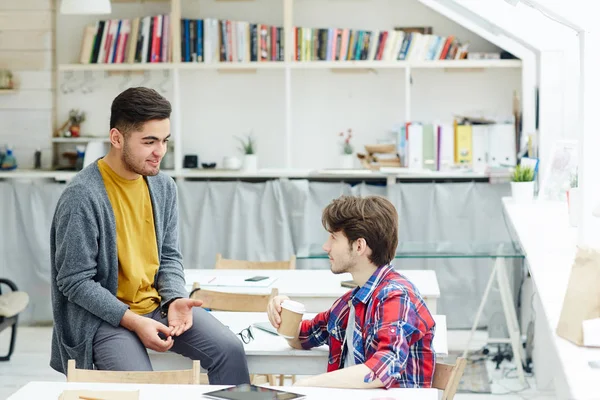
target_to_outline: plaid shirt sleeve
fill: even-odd
[[[411,304],[409,294],[395,292],[383,297],[382,303],[377,307],[376,326],[376,342],[378,346],[372,357],[366,360],[365,364],[372,372],[365,376],[364,383],[369,383],[379,378],[386,389],[391,387],[405,369],[409,352],[409,338],[416,330],[418,316]]]
[[[311,348],[320,346],[327,343],[329,336],[327,328],[330,311],[326,311],[318,314],[311,320],[303,320],[300,325],[299,338],[302,347],[307,350]]]

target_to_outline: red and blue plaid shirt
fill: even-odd
[[[329,345],[329,361],[327,371],[331,372],[342,368],[347,352],[345,340],[351,301],[355,308],[355,328],[353,344],[355,349],[354,358],[356,364],[365,364],[372,372],[365,376],[364,383],[370,383],[379,377],[385,388],[413,387],[426,388],[431,387],[433,378],[436,358],[432,343],[435,331],[435,322],[418,291],[408,279],[394,270],[390,264],[378,268],[364,286],[355,288],[347,293],[335,302],[330,310],[320,313],[313,320],[304,320],[301,324],[299,336],[303,348],[308,349],[325,344]]]

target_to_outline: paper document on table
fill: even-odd
[[[248,275],[244,276],[208,276],[193,280],[196,284],[197,282],[201,288],[206,287],[269,287],[278,279],[275,277],[269,277],[266,279],[258,281],[246,281],[256,275]]]
[[[139,391],[102,391],[80,390],[66,390],[59,396],[59,400],[79,400],[88,399],[117,400],[139,400]]]

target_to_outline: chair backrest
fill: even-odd
[[[90,383],[94,382],[103,383],[128,383],[151,384],[201,384],[200,371],[200,361],[194,360],[192,364],[192,369],[188,370],[156,371],[104,371],[96,370],[76,369],[75,360],[68,360],[67,382],[85,382]]]
[[[270,299],[278,295],[278,289],[273,288],[270,294],[244,294],[213,291],[200,289],[199,285],[196,281],[193,286],[193,292],[190,298],[197,299],[204,301],[202,307],[216,311],[228,311],[251,312],[265,312]]]
[[[452,400],[457,390],[466,365],[467,360],[462,357],[458,357],[454,365],[440,363],[436,363],[434,372],[433,383],[433,387],[443,391],[442,400]]]
[[[216,260],[215,269],[245,269],[268,270],[291,270],[295,269],[296,260],[296,256],[292,255],[289,261],[250,261],[240,260],[224,259],[220,253],[217,253]]]

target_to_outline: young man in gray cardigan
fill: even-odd
[[[54,323],[50,366],[59,372],[66,373],[68,359],[74,359],[78,368],[109,370],[153,370],[146,348],[161,352],[172,351],[200,362],[207,369],[211,384],[232,384],[249,383],[248,369],[242,342],[237,336],[201,307],[201,301],[188,299],[179,244],[177,192],[174,180],[159,171],[160,162],[166,151],[170,130],[171,104],[154,90],[140,87],[128,89],[115,98],[111,107],[110,130],[111,149],[107,155],[86,167],[74,177],[59,199],[51,226],[52,300]]]

